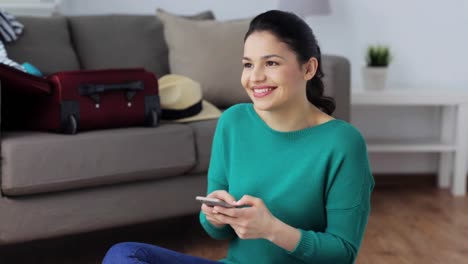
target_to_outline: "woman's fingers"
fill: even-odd
[[[221,214],[223,213],[217,213],[219,214],[214,214],[213,217],[214,217],[216,221],[226,224],[235,224],[236,222],[236,218],[231,217],[227,215]]]
[[[233,208],[227,208],[220,206],[215,206],[213,212],[215,212],[228,216],[235,218],[240,217],[241,213],[242,214],[241,210],[243,209]]]
[[[261,199],[248,195],[244,195],[240,200],[235,203],[236,206],[261,206],[263,202]]]
[[[235,198],[226,191],[224,190],[218,190],[209,194],[207,197],[211,198],[215,198],[220,199],[230,204],[232,204],[234,205],[236,201]]]

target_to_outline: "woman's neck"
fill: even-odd
[[[299,130],[317,125],[328,121],[332,118],[322,112],[316,107],[307,101],[304,103],[293,105],[289,107],[285,107],[272,111],[265,111],[254,108],[257,113],[264,121],[268,126],[277,131],[286,132],[294,131]]]

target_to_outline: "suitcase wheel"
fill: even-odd
[[[154,127],[158,125],[159,123],[159,117],[156,111],[155,110],[151,110],[147,116],[146,125],[150,127]]]
[[[62,128],[62,132],[66,134],[76,134],[78,126],[77,121],[74,115],[69,115],[67,120],[66,122]]]

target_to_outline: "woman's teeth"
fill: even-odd
[[[263,88],[261,89],[254,89],[254,92],[257,93],[264,93],[272,90],[272,88]]]

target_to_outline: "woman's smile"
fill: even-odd
[[[257,86],[253,86],[252,88],[253,94],[255,98],[261,98],[267,96],[273,92],[277,87],[278,86],[263,85],[259,85]]]

